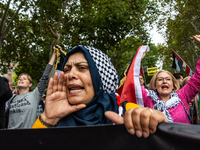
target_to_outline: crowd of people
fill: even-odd
[[[144,77],[139,75],[138,80],[140,81],[142,94],[145,107],[134,107],[126,110],[122,116],[118,115],[119,107],[115,93],[119,85],[119,78],[116,70],[111,62],[109,57],[100,50],[89,46],[76,46],[68,52],[63,63],[62,70],[60,74],[56,72],[53,78],[50,79],[48,85],[46,95],[44,93],[50,72],[56,59],[56,54],[55,50],[37,86],[33,91],[29,91],[32,84],[32,78],[26,73],[20,74],[18,78],[17,86],[19,93],[17,94],[12,94],[7,81],[1,77],[0,80],[0,97],[2,106],[0,111],[3,119],[0,120],[1,128],[15,129],[34,128],[38,128],[59,127],[89,125],[114,124],[124,124],[128,132],[139,137],[143,136],[145,138],[156,131],[157,125],[162,122],[174,122],[191,124],[190,103],[193,100],[200,90],[200,61],[199,59],[196,65],[196,70],[193,76],[186,83],[183,79],[183,75],[176,76],[165,70],[158,71],[152,78],[148,87],[144,86]],[[196,43],[200,44],[200,35],[193,36]],[[133,100],[129,98],[128,102],[131,103]],[[124,100],[120,98],[120,102],[124,103]],[[57,46],[61,51],[62,49],[58,44]],[[6,120],[6,113],[7,111],[7,123]],[[5,101],[7,105],[5,109]]]

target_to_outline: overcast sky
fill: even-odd
[[[152,43],[155,43],[156,46],[158,43],[165,43],[164,40],[163,36],[159,33],[157,31],[156,25],[153,30],[150,31],[150,34],[152,39]]]

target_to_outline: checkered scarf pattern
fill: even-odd
[[[153,108],[154,109],[159,110],[157,111],[162,111],[168,120],[168,122],[169,122],[173,123],[173,119],[167,110],[168,109],[172,108],[178,105],[180,101],[180,100],[177,93],[175,93],[172,91],[170,95],[171,98],[166,102],[166,105],[165,102],[163,100],[159,100],[158,96],[156,92],[152,90],[148,90],[148,96],[150,96],[153,102],[154,100],[155,104]]]
[[[95,63],[101,78],[103,86],[103,89],[105,93],[112,93],[116,91],[118,87],[119,80],[118,77],[117,72],[110,60],[110,58],[100,50],[93,47],[87,46],[82,46],[87,49],[92,57]]]

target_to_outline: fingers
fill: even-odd
[[[66,92],[68,91],[66,91],[67,89],[67,85],[66,87],[67,79],[67,75],[64,74],[63,87],[63,91]]]
[[[86,105],[84,104],[80,104],[76,105],[71,105],[70,112],[71,113],[75,112],[86,107]]]
[[[153,110],[149,108],[136,107],[138,108],[130,109],[125,113],[125,126],[128,132],[133,135],[136,134],[137,137],[141,137],[142,136],[145,138],[147,138],[150,134],[155,132],[158,124],[162,122],[167,122],[167,118],[165,117],[163,113],[156,110]]]
[[[54,80],[53,85],[53,92],[56,92],[58,88],[58,74],[57,71],[54,75],[53,82]]]
[[[194,39],[197,44],[200,44],[200,35],[197,35],[193,36]]]
[[[58,45],[56,45],[61,51],[62,49],[62,47]]]
[[[149,121],[149,126],[150,132],[151,134],[156,132],[157,125],[162,122],[168,122],[167,118],[165,116],[162,112],[156,110],[152,110],[155,112],[151,115],[150,123]]]
[[[58,75],[57,71],[54,75],[54,78],[51,78],[49,81],[48,87],[47,90],[47,96],[50,96],[51,94],[56,92],[57,91],[66,91],[66,77],[65,77],[63,72],[60,73],[60,76],[58,80]]]
[[[116,113],[111,111],[106,111],[105,114],[106,117],[114,123],[117,124],[123,124],[124,122],[124,118],[120,116]]]
[[[53,78],[50,78],[47,90],[46,96],[50,96],[53,92]]]
[[[12,91],[12,93],[13,95],[16,91],[16,89]]]
[[[152,117],[154,113],[152,109],[148,108],[146,108],[141,112],[141,116],[140,119],[141,117],[140,123],[141,121],[142,134],[144,138],[147,138],[149,136],[150,132],[150,128],[149,126],[150,122],[151,122],[155,123],[153,122],[157,120],[153,120],[152,122]],[[154,128],[155,130],[157,126],[157,122],[154,124],[155,126],[155,128]],[[154,127],[154,126],[151,126],[153,127]]]
[[[64,81],[63,83],[64,79],[64,72],[61,72],[58,80],[58,89],[56,90],[61,91],[63,91],[63,85]]]
[[[144,52],[141,58],[141,60],[146,56],[146,52]]]
[[[129,110],[125,112],[125,124],[126,128],[129,133],[134,135],[135,134],[139,137],[143,136],[142,135],[142,129],[140,123],[140,114],[142,110],[143,109],[137,108],[133,109],[129,109]]]

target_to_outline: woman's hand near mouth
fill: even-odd
[[[58,80],[58,73],[55,73],[54,78],[51,78],[49,82],[45,103],[45,109],[42,115],[41,116],[42,119],[46,122],[53,125],[57,124],[59,121],[59,120],[68,115],[81,109],[86,107],[86,105],[85,104],[71,105],[70,105],[68,101],[67,96],[66,89],[67,91],[66,82],[66,77],[62,71]],[[51,110],[52,111],[47,111],[47,110]]]

